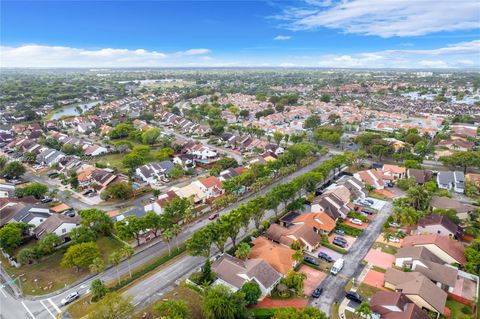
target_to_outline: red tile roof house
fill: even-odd
[[[459,242],[447,236],[433,235],[415,235],[413,236],[407,236],[403,242],[402,247],[425,247],[444,262],[448,264],[457,263],[463,265],[466,261],[464,254],[465,247]]]
[[[380,316],[380,319],[430,319],[427,313],[410,300],[406,295],[400,292],[379,291],[370,299],[370,304],[372,311]]]
[[[260,299],[260,300],[271,293],[274,288],[279,282],[282,277],[283,276],[270,265],[262,259],[249,259],[245,261],[239,259],[226,254],[224,254],[212,264],[212,270],[217,275],[217,279],[212,285],[222,284],[230,288],[230,290],[234,292],[239,290],[246,282],[256,282],[259,286],[262,293]]]
[[[384,179],[388,179],[393,178],[394,180],[398,179],[405,178],[406,174],[406,169],[405,167],[401,167],[397,165],[384,164],[382,168],[382,170],[384,174]]]
[[[157,214],[162,214],[165,208],[173,199],[178,197],[178,195],[173,191],[171,190],[167,192],[167,193],[159,195],[157,199],[153,203],[145,205],[144,208],[145,211],[153,211]]]
[[[368,169],[370,170],[366,170],[358,172],[354,174],[354,177],[360,180],[366,184],[369,185],[375,189],[381,190],[385,188],[384,177],[384,173],[381,171],[376,170],[372,169]]]
[[[266,235],[267,238],[273,241],[289,247],[294,243],[292,242],[298,241],[302,246],[304,250],[311,252],[315,250],[320,244],[321,240],[321,236],[317,234],[311,226],[302,224],[294,225],[288,228],[283,227],[277,224],[272,224],[268,229]]]
[[[206,200],[217,197],[223,194],[224,193],[223,186],[222,182],[216,177],[214,176],[210,176],[208,177],[199,179],[191,184],[197,187],[203,192],[206,194]]]

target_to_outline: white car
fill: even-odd
[[[359,219],[351,218],[350,221],[352,224],[361,225],[363,225],[363,222]]]
[[[79,293],[77,292],[73,292],[71,293],[61,300],[62,307],[72,302],[80,297]]]
[[[398,243],[400,242],[400,239],[396,237],[389,237],[388,240],[389,242]]]
[[[391,227],[395,227],[396,228],[400,227],[400,224],[394,222],[390,222],[389,225]]]

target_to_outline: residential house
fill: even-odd
[[[442,189],[453,190],[458,193],[464,193],[465,187],[464,183],[465,181],[465,177],[463,172],[459,171],[453,171],[455,172],[450,171],[444,172],[442,171],[438,173],[437,178],[437,183],[438,187]]]
[[[301,214],[293,219],[291,223],[294,225],[305,225],[312,228],[318,235],[329,234],[336,226],[336,222],[327,214],[324,212],[316,213],[309,213]]]
[[[108,151],[105,147],[97,145],[87,145],[84,149],[84,151],[83,151],[86,156],[90,156],[93,157],[108,153]]]
[[[206,199],[216,198],[224,193],[222,182],[216,177],[214,176],[208,176],[210,177],[201,178],[198,180],[193,182],[192,185],[196,186],[197,187],[206,195]]]
[[[469,214],[475,210],[475,206],[467,204],[462,203],[457,200],[446,197],[432,196],[430,203],[430,207],[432,210],[437,209],[452,209],[457,211],[457,217],[462,220],[465,220],[469,218]]]
[[[379,319],[430,319],[427,313],[413,302],[404,294],[400,292],[382,291],[377,291],[372,297],[370,301],[370,306],[374,314],[379,314]],[[372,317],[375,318],[375,315]]]
[[[212,270],[217,275],[217,279],[214,283],[214,285],[221,284],[229,287],[231,291],[236,292],[247,282],[256,282],[259,286],[262,293],[260,299],[270,294],[270,293],[279,282],[282,277],[282,275],[262,259],[249,259],[244,261],[226,254],[224,254],[212,264]]]
[[[62,158],[66,156],[63,152],[52,149],[46,149],[39,154],[37,155],[36,160],[39,164],[48,166],[50,167],[59,162]]]
[[[370,169],[368,170],[360,171],[354,174],[354,177],[359,180],[368,185],[369,185],[375,189],[376,189],[380,190],[385,188],[384,177],[384,176],[383,172],[375,169]]]
[[[312,202],[311,209],[312,212],[324,212],[330,216],[333,220],[337,220],[339,218],[346,218],[351,209],[348,205],[348,202],[344,202],[337,194],[333,193],[325,193],[315,198]]]
[[[39,202],[33,197],[25,197],[20,199],[12,198],[0,198],[0,227],[10,222],[13,217],[18,213],[23,210],[27,210],[33,205]]]
[[[167,193],[159,195],[157,199],[152,203],[147,205],[144,207],[145,211],[153,211],[157,214],[159,214],[159,215],[163,213],[165,208],[174,198],[178,198],[178,195],[173,191],[171,190],[167,192]]]
[[[438,143],[437,146],[439,146],[447,148],[451,150],[458,151],[462,151],[462,152],[473,149],[475,145],[475,143],[466,140],[460,139],[449,139],[447,140],[443,140]]]
[[[401,166],[388,164],[384,164],[382,168],[383,174],[384,174],[383,178],[386,179],[390,180],[391,179],[396,180],[404,178],[406,174],[406,168]]]
[[[432,213],[420,219],[417,223],[417,234],[436,234],[444,236],[448,236],[456,239],[461,238],[462,232],[458,225],[451,220],[444,214],[440,214]]]
[[[414,178],[416,183],[422,185],[431,180],[433,175],[432,171],[427,170],[417,169],[416,169],[411,168],[407,170],[407,178]]]
[[[385,274],[385,287],[394,291],[403,293],[420,308],[429,310],[435,312],[440,315],[444,314],[447,297],[447,293],[437,286],[424,275],[419,272],[405,272],[392,268],[388,268]]]
[[[338,180],[336,184],[340,186],[344,186],[345,187],[349,190],[351,198],[350,200],[364,199],[364,198],[368,196],[368,191],[365,187],[365,186],[361,180],[354,177],[343,176],[343,177]]]
[[[296,262],[293,258],[294,250],[281,244],[275,243],[265,238],[266,237],[259,236],[253,240],[253,246],[254,245],[251,249],[249,256],[250,259],[262,259],[271,266],[278,272],[283,275],[284,275],[291,270],[296,266]]]
[[[180,188],[176,187],[171,187],[171,191],[175,192],[180,198],[191,198],[195,204],[202,203],[200,202],[205,202],[207,198],[206,194],[198,187],[194,184],[192,183],[187,185]]]
[[[266,237],[274,242],[282,244],[289,247],[295,242],[299,242],[302,246],[305,251],[311,252],[315,250],[321,242],[321,238],[311,226],[304,224],[298,224],[291,226],[287,228],[281,226],[277,224],[271,224],[266,233]]]
[[[165,161],[150,163],[142,166],[136,169],[136,175],[146,182],[150,184],[155,184],[158,180],[162,180],[166,179],[174,168],[174,163],[170,161],[166,160]]]
[[[172,162],[177,165],[180,165],[185,170],[196,167],[196,156],[192,154],[178,154],[173,157]]]
[[[30,224],[36,227],[43,223],[52,214],[48,206],[41,204],[22,204],[23,207],[15,213],[9,221],[9,223],[24,222],[22,223]]]
[[[449,264],[456,263],[463,265],[466,261],[464,254],[465,247],[459,242],[447,236],[442,236],[435,234],[429,235],[417,235],[409,236],[405,237],[403,242],[402,247],[425,247],[438,257],[445,263]]]
[[[52,214],[41,224],[33,230],[33,234],[39,239],[43,238],[47,234],[54,233],[65,240],[71,230],[79,226],[80,223],[78,217],[70,217],[65,215],[57,214]]]

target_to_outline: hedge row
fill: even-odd
[[[356,237],[360,236],[363,232],[363,231],[364,230],[353,227],[342,222],[337,224],[336,229],[344,231],[346,234],[351,236]]]
[[[339,253],[343,254],[347,254],[348,252],[348,251],[340,247],[333,245],[328,242],[324,241],[321,242],[322,246],[326,247]]]
[[[158,259],[139,270],[134,272],[131,277],[122,280],[114,286],[109,288],[110,291],[115,291],[120,289],[131,283],[146,274],[160,266],[166,263],[166,262],[183,253],[187,250],[185,245],[180,245],[177,249],[173,250],[170,255],[166,254],[163,255]]]

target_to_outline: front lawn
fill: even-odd
[[[59,249],[54,253],[34,264],[24,265],[19,268],[12,267],[1,255],[2,263],[6,270],[13,278],[20,275],[22,279],[20,285],[24,293],[28,295],[43,295],[60,289],[67,285],[71,284],[89,274],[86,270],[78,272],[74,270],[61,267],[60,263],[68,246]],[[113,237],[101,237],[96,242],[105,261],[107,260],[110,253],[115,250],[121,247],[122,243]]]
[[[376,249],[380,248],[382,252],[394,255],[397,253],[398,249],[397,247],[383,243],[377,242],[376,242],[372,245],[371,249]]]
[[[252,314],[254,318],[259,319],[270,319],[268,318],[274,317],[273,316],[277,310],[277,308],[249,308],[249,310]]]
[[[376,292],[380,291],[380,289],[373,287],[369,285],[361,283],[356,292],[360,295],[364,297],[366,299],[370,299]]]
[[[451,311],[451,315],[450,318],[461,319],[469,319],[473,318],[473,313],[471,307],[467,306],[456,301],[451,299],[448,299],[446,305]]]
[[[108,154],[106,155],[99,156],[94,159],[94,163],[98,163],[111,169],[115,169],[119,172],[126,172],[126,170],[123,166],[122,160],[123,161],[124,154]]]

